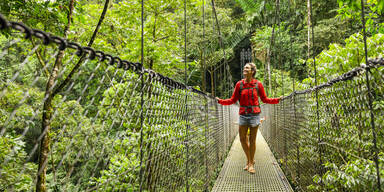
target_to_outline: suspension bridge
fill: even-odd
[[[262,105],[261,116],[266,119],[260,127],[257,136],[255,160],[255,175],[243,170],[246,162],[237,134],[238,124],[238,106],[222,106],[210,95],[149,69],[144,69],[143,62],[132,62],[28,26],[20,22],[11,21],[0,15],[0,30],[10,32],[1,48],[0,60],[8,65],[1,66],[6,71],[0,82],[0,164],[0,178],[4,181],[0,189],[11,192],[17,187],[29,191],[306,191],[321,191],[326,183],[332,182],[331,176],[349,182],[348,174],[359,169],[366,169],[366,175],[360,176],[370,181],[371,186],[360,186],[361,191],[381,191],[380,172],[382,168],[382,156],[378,158],[379,151],[383,148],[383,117],[384,73],[384,58],[367,59],[366,63],[326,83],[300,91],[295,91],[285,97],[276,105]],[[232,91],[232,81],[228,66],[224,63],[222,68],[225,79],[228,93]],[[349,162],[357,162],[360,167],[348,167]],[[335,189],[344,190],[343,186],[334,185]],[[44,53],[38,53],[39,48],[44,48]]]

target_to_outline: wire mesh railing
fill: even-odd
[[[126,61],[97,50],[74,43],[39,30],[32,29],[18,22],[12,22],[0,17],[0,29],[11,31],[9,36],[0,36],[1,43],[0,48],[1,77],[0,82],[0,191],[185,191],[210,191],[236,133],[237,128],[233,123],[237,117],[237,106],[226,107],[217,104],[215,99],[197,90],[148,69],[143,69],[140,64]],[[62,66],[57,66],[58,59],[62,60]]]
[[[262,105],[262,115],[267,117],[261,128],[262,133],[287,177],[293,186],[299,191],[380,191],[379,181],[384,175],[383,169],[384,163],[384,133],[383,129],[384,121],[384,59],[370,59],[367,65],[363,65],[329,82],[305,91],[297,91],[285,98],[277,105]],[[371,91],[367,86],[365,73],[369,73],[369,82],[371,86]],[[319,119],[317,118],[316,91],[318,92]],[[373,111],[369,106],[369,93],[373,98]],[[376,152],[375,145],[378,150],[378,160],[375,159]],[[373,113],[374,128],[371,119],[370,113]],[[377,177],[377,166],[381,177]],[[317,128],[320,123],[320,129]]]

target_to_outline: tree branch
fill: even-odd
[[[81,64],[85,58],[84,54],[79,60],[65,79],[60,85],[55,88],[53,92],[53,96],[55,95],[67,85],[69,81],[72,77],[74,73],[78,70]],[[88,47],[91,47],[94,41],[100,27],[103,21],[107,11],[109,3],[109,0],[106,0],[104,6],[103,10],[100,17],[97,25],[90,40],[88,44]]]
[[[51,76],[50,75],[50,74],[46,66],[46,64],[42,58],[42,57],[39,51],[37,50],[35,50],[35,53],[38,59],[38,60],[42,67],[43,70],[44,68],[44,71],[47,77]],[[32,38],[31,40],[32,44],[35,48],[35,44]]]

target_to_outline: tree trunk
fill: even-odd
[[[274,48],[275,36],[275,29],[277,21],[275,20],[277,20],[278,8],[279,0],[276,0],[275,3],[276,8],[275,11],[273,27],[270,42],[270,48],[268,50],[268,60],[267,64],[268,78],[268,90],[269,90],[267,94],[270,95],[272,94],[272,89],[271,72],[272,72],[271,65],[272,52]]]
[[[266,53],[265,51],[265,55],[264,70],[264,81],[266,81],[266,83],[268,83],[268,64],[269,60],[268,62],[269,53],[269,49],[267,49]],[[268,87],[267,88],[267,96],[268,94]],[[268,84],[265,85],[269,86],[268,85]]]
[[[282,66],[281,53],[281,41],[278,45],[278,51],[279,59],[277,64],[276,62],[276,67],[275,67],[277,70],[277,65],[280,65],[281,69],[280,67],[282,74],[281,72],[282,83],[281,85],[282,89],[282,93],[284,96],[284,72],[283,74],[284,67]],[[280,32],[280,28],[281,30],[280,25],[281,27],[280,22],[280,0],[277,0],[277,7],[276,5],[277,12],[278,28],[279,32],[278,35]],[[276,92],[277,92],[275,89],[275,95],[274,94],[275,98],[277,94]],[[276,84],[275,88],[276,90],[277,89],[277,85]]]
[[[51,126],[50,121],[52,117],[53,111],[52,105],[52,101],[55,95],[59,93],[62,89],[69,81],[84,59],[84,56],[81,57],[78,62],[69,74],[61,84],[57,87],[53,87],[55,84],[62,64],[62,60],[64,55],[64,51],[59,51],[50,77],[47,83],[45,95],[46,99],[44,103],[42,119],[42,134],[43,136],[41,142],[39,158],[38,179],[37,177],[36,190],[38,192],[46,192],[46,173],[47,169],[46,166],[48,159],[48,155],[50,151],[50,130]],[[104,18],[109,4],[109,0],[106,0],[103,11],[100,18],[95,30],[88,44],[89,48],[93,44],[94,40]],[[66,38],[70,27],[74,6],[75,0],[71,0],[69,4],[69,12],[67,16],[68,23],[64,30],[64,38]]]
[[[152,37],[152,43],[156,43],[157,42],[156,37],[156,27],[158,14],[156,11],[155,16],[153,31],[151,32],[153,32]],[[150,57],[149,62],[149,69],[153,70],[153,66],[154,62],[153,57]]]
[[[40,146],[39,161],[38,172],[37,176],[36,191],[39,192],[47,192],[46,183],[46,173],[47,169],[46,165],[48,162],[48,155],[50,151],[50,141],[51,143],[50,134],[50,129],[51,127],[50,122],[53,114],[52,101],[54,96],[52,93],[52,89],[57,79],[62,64],[62,60],[64,55],[64,51],[59,51],[58,55],[57,55],[55,63],[48,81],[46,87],[45,98],[47,98],[44,103],[42,118],[42,135],[43,135]],[[68,23],[65,27],[64,32],[64,38],[66,38],[70,27],[74,6],[74,0],[71,0],[69,4],[69,12],[67,16]]]
[[[310,0],[307,0],[307,29],[308,27],[307,36],[307,59],[311,58],[310,57],[311,41],[310,37],[311,23],[311,18],[310,20],[311,16],[310,5]]]
[[[204,50],[201,50],[200,55],[201,57],[199,58],[202,58],[200,62],[201,62],[200,68],[202,77],[202,81],[201,88],[203,92],[206,92],[206,72],[207,70],[205,60],[203,57],[204,57]]]
[[[202,83],[202,91],[205,92],[207,91],[207,85],[206,81],[207,77],[206,76],[207,68],[205,60],[206,46],[206,45],[204,42],[202,48],[200,51],[201,65]],[[203,32],[202,36],[204,40],[205,38],[205,4],[203,0],[202,10],[203,16]]]
[[[214,72],[212,68],[212,71],[209,71],[210,75],[211,85],[211,92],[212,96],[215,96],[215,92],[214,81]]]
[[[272,51],[274,46],[275,30],[275,24],[273,24],[272,34],[271,35],[270,44],[269,48],[267,52],[267,65],[268,81],[268,94],[270,94],[272,93],[272,89],[271,74],[271,65]]]

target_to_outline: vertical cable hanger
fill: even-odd
[[[373,145],[374,155],[374,160],[376,168],[377,180],[377,184],[379,191],[381,190],[380,173],[378,158],[377,138],[376,133],[374,116],[373,109],[373,97],[371,87],[369,80],[370,68],[366,66],[366,81],[368,92],[368,96],[369,104],[368,102],[370,113],[370,117],[372,129],[373,141],[374,147]],[[365,23],[364,4],[364,0],[361,0],[361,5],[362,9],[361,15],[362,19],[364,43],[365,58],[365,62],[367,66],[368,64],[368,55],[366,35]]]
[[[271,55],[271,60],[273,63],[274,64],[270,64],[270,72],[271,78],[270,76],[271,82],[271,91],[270,96],[271,94],[274,98],[276,95],[276,88],[277,84],[276,84],[273,86],[274,83],[272,82],[276,81],[276,78],[272,79],[273,72],[273,68],[276,69],[277,67],[276,63],[277,59],[277,51],[271,50],[274,52]],[[275,46],[277,37],[277,34],[275,34],[274,35],[276,26],[278,23],[277,19],[278,17],[278,4],[279,0],[276,0],[275,3],[275,11],[273,27],[272,35],[273,37],[271,43],[273,43],[272,49],[273,49],[277,46]],[[276,108],[276,106],[273,107]],[[273,55],[273,58],[272,56]]]
[[[296,77],[295,72],[292,79],[293,97],[293,107],[294,117],[294,121],[295,123],[297,118],[296,109],[296,105],[295,80]],[[300,181],[300,171],[299,167],[300,163],[300,142],[297,142],[296,147],[297,166],[297,170],[296,168],[297,174],[297,183],[301,182]],[[292,55],[292,42],[293,42],[292,38],[292,34],[290,32],[290,67],[293,72],[293,68]],[[297,126],[295,129],[296,137],[299,135]]]
[[[296,110],[296,98],[295,81],[296,75],[294,71],[294,68],[292,58],[295,58],[296,54],[294,55],[292,52],[292,42],[293,44],[292,33],[294,33],[290,30],[289,29],[290,47],[290,57],[289,61],[290,65],[290,69],[293,73],[292,83],[293,97],[292,95],[293,105],[293,110],[294,118],[293,122],[296,122],[297,117]],[[299,140],[296,144],[296,157],[297,163],[296,170],[297,178],[296,183],[299,184],[300,182],[300,166],[299,168],[300,162],[300,142]],[[296,134],[296,138],[299,135],[298,130],[298,129],[295,125],[294,129]],[[289,9],[291,14],[292,14],[291,9],[291,5],[289,5]],[[301,185],[296,185],[299,186]]]
[[[217,85],[216,87],[217,83],[216,85],[217,79],[216,70],[218,70],[214,67],[216,66],[211,66],[211,72],[212,70],[211,76],[213,77],[211,77],[213,80],[213,84],[211,81],[211,93],[213,93],[212,96],[217,96],[217,91],[216,89]],[[216,34],[215,33],[215,22],[214,15],[212,12],[211,16],[212,26],[212,35]],[[211,43],[210,44],[210,49],[213,50],[214,50],[213,46],[213,42]],[[213,10],[212,11],[213,13]]]
[[[186,168],[185,177],[186,191],[189,192],[189,183],[188,179],[189,173],[189,148],[188,144],[189,138],[188,131],[189,133],[188,117],[189,113],[188,112],[188,96],[189,90],[187,84],[187,38],[187,11],[186,0],[184,0],[184,67],[185,73],[184,71],[185,77],[185,86],[187,87],[185,91],[186,91],[185,96],[185,121],[186,125],[185,130],[185,141],[184,141],[186,149],[186,157],[185,170]]]
[[[277,23],[278,28],[277,30],[276,39],[276,43],[278,43],[278,45],[276,47],[278,48],[276,57],[275,58],[275,68],[277,71],[277,67],[279,63],[281,66],[281,53],[280,48],[281,50],[281,45],[279,41],[281,31],[280,18],[280,0],[276,0],[276,5]],[[278,77],[276,76],[275,78],[276,84],[274,88],[274,97],[278,96],[277,95],[277,90],[278,86],[277,81],[278,83],[277,79]]]
[[[269,73],[270,85],[270,90],[271,90],[269,94],[273,96],[274,98],[276,95],[276,86],[278,85],[273,86],[272,73],[273,75],[273,68],[275,68],[276,69],[277,68],[276,63],[277,58],[275,53],[277,53],[273,50],[275,47],[275,38],[276,40],[275,34],[275,30],[277,22],[278,8],[278,2],[280,0],[276,0],[275,3],[275,9],[274,20],[271,38],[271,44],[270,61],[272,61],[275,63],[274,66],[275,67],[271,67],[274,65],[270,63]],[[276,129],[277,131],[278,125],[278,115],[277,110],[278,106],[277,105],[273,105],[273,128],[275,132],[274,136],[277,138]],[[280,143],[276,140],[277,145]],[[276,81],[276,77],[274,80]]]
[[[281,102],[283,115],[283,121],[282,125],[283,129],[283,138],[284,142],[283,145],[284,147],[283,152],[284,150],[283,156],[285,160],[284,163],[286,167],[287,165],[287,142],[287,130],[285,129],[286,127],[286,117],[284,100],[280,100],[283,102]],[[280,66],[281,64],[281,74],[282,86],[281,84],[282,92],[283,97],[285,93],[284,86],[284,78],[285,62],[284,64],[282,63],[281,54],[281,39],[278,45],[278,61]],[[278,32],[277,36],[280,37],[281,35],[281,28],[280,9],[280,0],[276,0],[278,1],[277,5],[278,15],[277,13],[278,25]]]
[[[316,110],[317,124],[318,138],[319,156],[320,172],[321,176],[323,174],[322,163],[323,165],[322,154],[322,150],[320,146],[321,140],[320,120],[319,113],[319,106],[318,89],[315,89],[316,101]],[[316,59],[315,54],[315,49],[314,47],[315,43],[314,38],[315,40],[314,33],[314,25],[313,20],[312,2],[313,1],[309,0],[310,14],[310,18],[307,18],[310,20],[311,26],[312,44],[312,55],[314,66],[315,83],[314,87],[316,87],[318,85],[317,76]],[[322,178],[320,175],[320,181],[322,184]]]
[[[276,9],[275,11],[273,23],[272,31],[270,39],[269,49],[268,56],[268,62],[267,66],[268,76],[268,84],[267,95],[272,95],[272,91],[271,72],[272,69],[271,68],[272,65],[271,65],[273,49],[274,35],[275,26],[276,22]]]
[[[140,106],[141,104],[140,115],[140,170],[139,174],[140,174],[139,178],[140,188],[140,192],[144,189],[142,185],[143,181],[143,170],[144,172],[143,163],[143,128],[144,118],[143,114],[144,112],[143,108],[144,104],[144,58],[144,0],[142,0],[141,3],[141,64],[140,68],[141,72],[140,71],[141,83],[141,99]]]
[[[205,176],[206,180],[204,186],[204,192],[208,192],[209,191],[208,188],[209,174],[208,165],[208,156],[207,145],[209,125],[208,116],[208,99],[207,97],[203,97],[205,98],[205,124],[204,129],[205,127],[204,135],[205,133],[204,145],[204,149],[205,163],[204,161],[205,167]],[[205,84],[207,79],[206,76],[206,71],[205,52],[206,47],[205,43],[203,43],[202,57],[203,71],[204,78],[202,78],[206,81],[204,82]],[[206,42],[205,41],[205,0],[202,0],[202,12],[203,22],[202,20],[203,28],[203,42]]]

